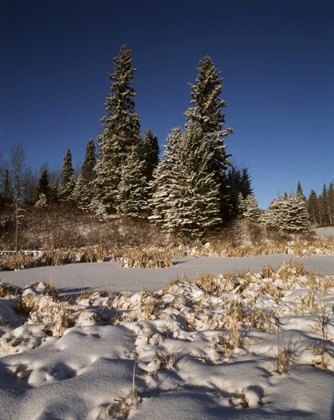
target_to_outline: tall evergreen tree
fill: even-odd
[[[149,203],[152,214],[149,218],[154,223],[162,226],[166,224],[166,214],[172,207],[174,203],[171,198],[174,192],[174,182],[173,177],[174,173],[170,170],[177,164],[177,151],[182,141],[183,134],[181,128],[173,128],[171,134],[168,135],[162,160],[159,163],[154,173],[153,179],[151,183],[151,188],[153,192],[153,196]]]
[[[244,200],[244,210],[242,215],[245,219],[250,221],[253,222],[259,222],[261,212],[258,206],[258,203],[256,199],[253,195],[249,194]]]
[[[328,188],[327,200],[327,204],[328,220],[330,225],[333,225],[334,223],[334,183],[332,182],[330,182]]]
[[[311,225],[315,227],[320,225],[321,223],[321,218],[319,209],[319,205],[318,198],[316,192],[312,189],[309,196],[307,203],[310,220]]]
[[[61,178],[59,188],[59,195],[61,200],[69,200],[73,191],[75,184],[75,179],[74,170],[72,164],[72,157],[70,149],[67,149],[63,162],[61,173]]]
[[[158,165],[153,183],[156,187],[152,200],[153,213],[150,219],[161,224],[166,232],[188,236],[200,237],[208,230],[216,226],[221,222],[219,211],[219,186],[215,179],[215,175],[211,170],[211,162],[213,151],[207,149],[207,139],[200,126],[189,122],[186,133],[178,129],[174,129],[168,138],[166,151],[162,162]]]
[[[94,171],[96,163],[96,148],[93,140],[91,138],[87,143],[86,147],[86,151],[82,165],[81,170],[81,174],[84,180],[87,184],[89,184],[94,180],[95,176],[95,171]]]
[[[153,177],[153,173],[158,164],[159,160],[159,155],[160,151],[157,137],[153,135],[151,129],[146,129],[142,142],[141,153],[144,163],[145,168],[144,169],[144,174],[147,180],[147,181],[151,181]]]
[[[128,158],[125,164],[122,168],[121,176],[121,180],[119,184],[119,191],[117,199],[118,203],[118,211],[125,216],[133,218],[142,218],[147,216],[148,212],[148,197],[149,193],[148,186],[148,182],[145,171],[147,168],[145,164],[146,163],[141,154],[141,148],[139,144],[138,146],[133,146]]]
[[[72,199],[77,202],[78,207],[86,211],[91,209],[90,205],[94,196],[93,186],[93,182],[95,178],[95,171],[94,171],[96,163],[96,150],[94,142],[91,138],[87,143],[85,156],[81,167],[81,171],[75,183],[75,186],[72,193]]]
[[[50,198],[50,192],[51,194],[50,188],[49,177],[47,168],[42,168],[40,179],[39,177],[38,188],[37,192],[38,198],[42,193],[45,197],[45,199],[47,203]]]
[[[251,186],[251,178],[248,171],[248,167],[238,168],[235,164],[231,164],[227,174],[227,183],[229,187],[230,213],[231,219],[234,219],[242,215],[244,209],[239,206],[242,202],[242,200],[245,200],[248,195],[253,195],[253,190]]]
[[[114,211],[117,207],[118,188],[121,180],[122,167],[126,162],[131,147],[136,146],[140,141],[140,121],[138,116],[135,111],[135,104],[133,98],[136,94],[135,90],[131,86],[136,68],[132,68],[132,56],[131,51],[124,44],[120,51],[120,55],[114,59],[114,73],[108,75],[111,81],[111,85],[110,92],[107,96],[105,104],[106,115],[101,120],[104,127],[103,134],[98,137],[99,147],[99,157],[96,166],[96,179],[95,183],[96,195],[100,201],[104,204],[108,211]]]
[[[230,204],[228,186],[226,178],[226,172],[230,163],[229,156],[226,152],[226,144],[224,144],[224,140],[228,134],[233,133],[233,129],[230,128],[223,130],[223,126],[225,122],[225,116],[222,112],[222,109],[227,106],[227,102],[220,98],[223,86],[223,79],[219,77],[221,73],[216,69],[212,60],[210,57],[206,57],[199,62],[198,73],[196,80],[197,85],[190,84],[191,94],[192,97],[191,102],[194,106],[189,108],[185,113],[187,123],[191,123],[199,126],[206,137],[206,148],[211,155],[210,160],[210,169],[220,187],[220,207],[221,215],[226,221],[229,217],[230,209]]]
[[[308,201],[307,200],[303,192],[303,191],[300,181],[298,181],[297,186],[297,193],[296,191],[297,196],[304,200],[304,201]]]
[[[319,206],[321,218],[321,224],[322,226],[326,226],[329,224],[328,211],[328,206],[327,187],[325,183],[323,186],[322,193],[319,197]]]

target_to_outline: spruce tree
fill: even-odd
[[[142,142],[141,153],[144,163],[144,174],[148,182],[152,180],[154,171],[158,164],[159,160],[159,155],[160,151],[157,137],[153,135],[151,129],[146,129]]]
[[[334,186],[333,182],[330,182],[328,187],[327,194],[327,204],[328,220],[330,225],[333,225],[334,221]]]
[[[94,141],[91,138],[87,143],[85,156],[81,167],[81,171],[75,183],[75,186],[72,193],[72,198],[77,204],[79,208],[86,211],[91,210],[91,203],[94,196],[93,186],[93,182],[95,178],[96,153]]]
[[[199,126],[206,137],[206,148],[211,155],[209,164],[211,172],[214,174],[216,182],[219,184],[220,202],[220,210],[222,218],[226,221],[229,219],[230,207],[229,191],[226,176],[226,172],[230,163],[229,156],[226,152],[226,144],[224,144],[224,140],[228,134],[233,133],[231,128],[223,130],[223,126],[225,123],[225,116],[222,112],[222,109],[227,106],[227,102],[220,98],[223,86],[223,79],[219,77],[221,73],[216,69],[212,60],[210,57],[206,57],[199,62],[198,75],[196,79],[197,85],[190,84],[191,94],[192,97],[191,102],[194,106],[188,109],[184,114],[188,122]]]
[[[96,148],[93,140],[91,138],[87,143],[86,147],[86,151],[82,165],[81,170],[81,175],[88,185],[89,184],[94,180],[95,176],[95,171],[94,171],[96,163]]]
[[[329,224],[328,211],[328,206],[327,187],[325,183],[323,186],[322,194],[319,197],[319,203],[321,218],[321,224],[322,226],[326,226]]]
[[[253,195],[249,194],[244,200],[245,204],[244,205],[243,217],[247,220],[251,221],[252,222],[259,222],[261,213],[259,207],[258,208],[258,203],[256,199]]]
[[[248,171],[248,167],[238,168],[235,164],[231,164],[227,174],[227,183],[229,187],[230,213],[231,220],[243,215],[242,214],[244,209],[240,208],[240,204],[243,205],[242,201],[245,200],[248,195],[253,195],[253,190],[251,186],[251,178]]]
[[[50,191],[49,177],[48,172],[46,168],[42,168],[41,175],[38,182],[37,196],[40,197],[41,194],[43,194],[45,198],[46,202],[48,202],[50,197],[51,189]]]
[[[75,184],[75,179],[74,170],[72,164],[72,157],[70,149],[68,149],[65,155],[61,172],[61,178],[59,188],[59,196],[61,200],[69,200],[73,191]]]
[[[304,195],[302,187],[300,181],[298,181],[297,186],[297,193],[296,191],[297,196],[304,200],[305,201],[307,201],[305,195]]]
[[[219,211],[219,186],[215,179],[215,175],[211,170],[211,161],[213,152],[207,149],[207,139],[200,126],[189,122],[185,133],[178,129],[174,129],[168,139],[166,152],[162,161],[157,167],[154,184],[156,185],[152,200],[153,213],[150,219],[161,224],[166,232],[183,236],[200,237],[207,231],[217,226],[221,221]]]
[[[145,171],[146,168],[145,163],[146,163],[141,154],[141,147],[140,146],[133,146],[126,162],[122,168],[121,176],[121,180],[119,184],[117,201],[119,204],[117,208],[119,212],[127,217],[136,218],[142,218],[148,216],[148,197],[149,193],[148,186],[148,182]]]
[[[43,193],[42,192],[39,196],[39,197],[35,204],[35,207],[39,207],[39,208],[47,206],[48,202],[47,204],[47,199],[45,194]]]
[[[140,141],[140,122],[138,116],[135,111],[135,104],[133,98],[136,94],[135,90],[131,86],[136,68],[132,68],[132,56],[131,51],[124,44],[120,51],[120,55],[114,59],[114,73],[108,75],[111,81],[111,85],[110,92],[107,96],[105,104],[106,115],[101,119],[104,129],[102,135],[98,137],[99,147],[99,154],[98,161],[96,165],[96,177],[95,186],[96,198],[101,201],[109,212],[115,211],[119,203],[117,201],[119,184],[121,180],[122,167],[126,164],[127,157],[132,147],[137,145]]]
[[[316,192],[312,189],[309,196],[307,203],[308,210],[310,218],[310,221],[311,225],[315,227],[320,225],[320,215],[318,198]]]
[[[278,198],[273,201],[265,213],[265,223],[268,227],[285,232],[307,232],[310,228],[310,223],[306,200],[296,194],[292,193],[290,195],[278,196]]]
[[[173,174],[171,170],[176,164],[177,160],[177,150],[182,141],[183,134],[181,128],[173,128],[171,133],[168,135],[164,153],[162,159],[154,172],[154,177],[150,184],[153,195],[149,203],[152,214],[149,218],[152,222],[161,226],[166,225],[166,214],[172,207],[174,203],[171,199],[173,195]],[[166,226],[164,230],[168,230]]]

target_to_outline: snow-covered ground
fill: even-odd
[[[334,257],[322,256],[295,258],[291,266],[285,264],[275,272],[265,266],[279,267],[283,261],[291,261],[291,255],[236,258],[179,258],[171,269],[141,269],[121,268],[112,262],[37,268],[15,272],[1,272],[0,276],[9,284],[24,287],[30,282],[50,281],[64,293],[79,295],[70,302],[55,294],[54,290],[42,284],[32,286],[23,292],[8,287],[0,301],[0,419],[51,420],[128,418],[133,419],[278,419],[334,419]],[[84,293],[88,288],[96,288],[94,293]],[[307,274],[314,270],[322,275]]]
[[[193,278],[196,274],[209,272],[213,274],[219,274],[228,271],[238,272],[259,270],[265,265],[276,267],[284,261],[294,260],[302,262],[307,270],[324,274],[334,274],[334,256],[327,256],[317,255],[309,257],[297,257],[284,254],[280,255],[269,255],[237,258],[227,257],[220,258],[214,257],[184,257],[176,259],[172,268],[152,269],[123,268],[118,266],[118,262],[81,263],[57,266],[33,268],[19,271],[6,271],[0,272],[0,280],[22,287],[26,286],[29,282],[51,282],[65,293],[74,293],[86,288],[102,288],[113,291],[120,291],[125,290],[138,291],[142,288],[149,290],[158,290],[163,288],[168,281],[185,275],[189,278]]]
[[[334,227],[326,227],[322,228],[317,228],[315,231],[317,236],[334,237]]]

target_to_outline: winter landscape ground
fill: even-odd
[[[334,312],[334,256],[322,255],[304,257],[282,254],[235,258],[184,257],[176,259],[172,268],[159,269],[123,268],[112,262],[34,268],[20,271],[1,272],[0,339],[0,419],[7,419],[165,419],[334,419]],[[317,234],[332,234],[328,229]]]

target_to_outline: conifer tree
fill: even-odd
[[[136,68],[132,68],[132,56],[131,51],[124,45],[122,45],[119,56],[114,59],[114,73],[108,75],[111,81],[111,85],[110,92],[107,96],[105,104],[106,115],[101,120],[104,127],[103,134],[98,137],[99,147],[99,154],[98,161],[96,165],[96,179],[95,184],[96,198],[102,202],[108,211],[115,211],[118,205],[117,199],[118,195],[118,189],[121,178],[122,167],[126,164],[127,157],[132,147],[137,145],[140,141],[140,122],[138,116],[135,111],[135,104],[133,98],[136,94],[135,90],[131,86]]]
[[[35,207],[43,207],[47,206],[48,202],[47,204],[47,199],[45,194],[43,193],[42,192],[39,196],[39,197],[35,204]]]
[[[223,130],[223,126],[225,122],[225,116],[222,112],[222,109],[227,106],[227,102],[220,98],[223,85],[223,79],[219,77],[221,73],[216,69],[212,60],[210,57],[206,57],[199,62],[198,75],[196,79],[197,85],[190,84],[191,94],[192,97],[191,102],[194,106],[188,109],[184,114],[188,122],[199,126],[206,137],[206,149],[211,153],[210,164],[211,171],[220,187],[220,209],[222,218],[226,220],[229,218],[230,208],[230,203],[226,172],[230,163],[229,156],[226,152],[226,144],[224,144],[224,140],[227,135],[234,132],[231,128]]]
[[[306,201],[299,196],[293,193],[289,194],[291,195],[280,196],[275,200],[271,204],[265,213],[265,218],[264,216],[265,223],[268,227],[287,232],[304,232],[310,229],[309,215]]]
[[[244,200],[245,204],[244,206],[245,206],[243,213],[243,217],[247,220],[251,221],[252,222],[259,222],[261,212],[258,206],[258,203],[256,199],[253,195],[249,194]]]
[[[72,157],[70,149],[67,149],[63,162],[61,173],[61,178],[59,188],[59,195],[61,200],[69,200],[73,191],[75,185],[75,181],[74,170],[72,164]]]
[[[321,224],[322,226],[326,226],[329,224],[328,211],[328,206],[327,187],[325,183],[323,186],[322,194],[319,197],[319,204],[321,219]]]
[[[333,182],[330,182],[328,188],[327,200],[327,204],[328,220],[330,225],[333,225],[334,221],[334,186]]]
[[[133,218],[142,218],[147,216],[148,212],[148,196],[149,192],[148,187],[148,182],[145,171],[146,167],[145,162],[141,154],[141,147],[140,146],[133,146],[128,158],[122,169],[121,176],[121,180],[119,184],[119,191],[117,199],[118,203],[118,211],[125,216]]]
[[[85,156],[81,167],[81,171],[75,183],[75,186],[72,193],[72,199],[77,202],[78,207],[86,211],[91,210],[91,203],[94,196],[93,183],[95,176],[96,155],[96,151],[94,142],[91,138],[87,143]]]
[[[158,165],[153,183],[156,187],[152,200],[153,213],[150,219],[161,224],[166,232],[178,235],[200,237],[208,230],[218,225],[221,221],[219,211],[219,186],[215,179],[215,175],[211,170],[211,161],[213,152],[207,149],[207,139],[200,126],[189,122],[186,132],[182,132],[181,129],[174,129],[168,138],[166,150],[162,162]]]
[[[151,183],[151,190],[153,191],[153,195],[149,203],[152,214],[149,219],[156,224],[163,226],[166,222],[166,213],[172,208],[173,204],[171,197],[173,197],[173,174],[171,170],[176,164],[177,160],[177,150],[182,141],[183,134],[181,128],[173,128],[171,133],[168,135],[162,160],[159,163],[154,173],[154,177]]]
[[[244,209],[240,208],[240,204],[243,205],[243,200],[245,200],[248,195],[253,195],[253,190],[251,186],[251,178],[248,171],[248,167],[238,168],[235,164],[231,164],[227,174],[227,183],[229,187],[230,213],[231,219],[234,219],[240,216],[242,216]]]
[[[309,196],[307,203],[310,220],[311,225],[315,227],[320,225],[321,223],[318,198],[316,192],[312,189]]]
[[[306,198],[303,192],[303,191],[300,181],[298,181],[297,186],[297,190],[296,192],[297,196],[298,196],[306,201]]]
[[[89,184],[94,180],[95,176],[95,171],[94,171],[96,163],[96,148],[93,140],[91,138],[87,143],[86,147],[86,151],[82,165],[81,170],[81,175],[88,185]]]
[[[145,168],[144,169],[144,174],[148,182],[152,180],[154,171],[158,164],[159,160],[159,155],[160,151],[157,137],[153,135],[151,129],[146,129],[145,133],[142,141],[141,154],[144,161]]]
[[[38,182],[37,196],[40,197],[41,194],[43,194],[47,203],[49,199],[51,191],[50,190],[49,177],[47,169],[44,167],[43,169],[42,167],[41,175]]]

